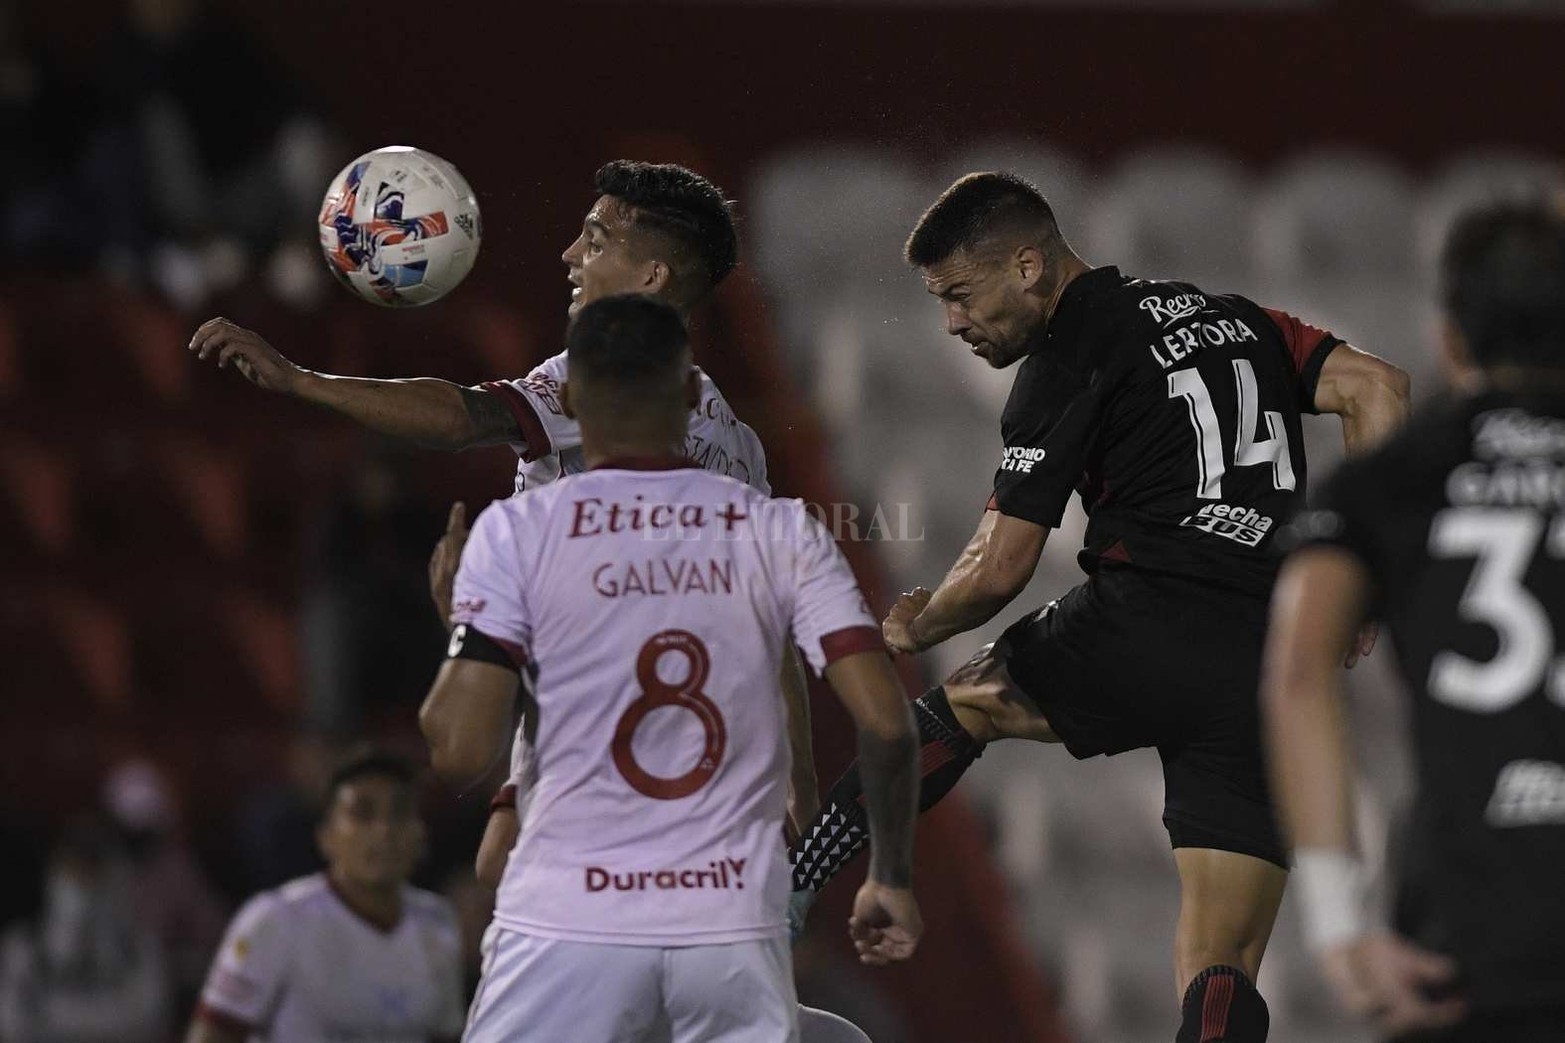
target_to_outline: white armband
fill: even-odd
[[[1358,858],[1342,850],[1323,848],[1306,848],[1295,851],[1294,886],[1298,895],[1306,944],[1314,953],[1322,953],[1364,934],[1368,928],[1366,917],[1367,895],[1366,874]]]

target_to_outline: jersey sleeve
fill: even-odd
[[[290,955],[282,900],[275,893],[262,893],[244,905],[229,926],[202,990],[197,1016],[243,1033],[266,1027],[270,1019],[289,972]]]
[[[565,378],[566,356],[562,353],[547,360],[522,379],[486,382],[478,386],[481,390],[497,395],[512,413],[526,445],[521,459],[528,463],[580,445],[580,428],[576,421],[565,415],[558,391]]]
[[[747,484],[767,497],[772,495],[764,449],[758,435],[747,425],[741,421],[738,424],[743,455],[748,474]]]
[[[1263,308],[1265,314],[1281,335],[1301,381],[1300,396],[1300,409],[1309,413],[1319,413],[1313,404],[1322,366],[1332,350],[1345,342],[1331,333],[1301,320],[1282,310]]]
[[[1007,406],[1007,413],[1017,417],[1004,423],[1005,444],[989,506],[1007,515],[1052,528],[1060,524],[1066,505],[1084,471],[1086,454],[1099,425],[1101,410],[1100,396],[1091,383],[1059,368],[1044,382],[1032,384],[1025,400]]]
[[[819,675],[834,661],[864,651],[885,651],[880,629],[846,561],[826,529],[797,502],[788,503],[790,529],[794,536],[792,634],[806,662]]]
[[[507,501],[496,501],[479,514],[466,543],[454,582],[451,621],[454,626],[451,655],[459,654],[458,642],[464,638],[467,629],[475,630],[505,650],[519,667],[529,661],[532,629],[525,593],[525,578],[519,557],[513,520],[506,508]]]

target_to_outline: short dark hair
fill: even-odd
[[[616,160],[603,165],[594,176],[597,192],[634,206],[637,222],[671,238],[699,261],[707,290],[716,286],[738,265],[738,239],[732,205],[717,186],[701,175],[677,164]]]
[[[418,768],[410,759],[386,750],[369,748],[350,755],[336,766],[329,779],[326,789],[322,813],[329,814],[342,788],[361,779],[373,777],[390,779],[399,784],[410,787],[416,785],[420,773]]]
[[[1565,210],[1540,196],[1487,203],[1459,215],[1447,238],[1441,260],[1441,303],[1462,334],[1474,363],[1481,367],[1511,364],[1554,367],[1565,366]]]
[[[684,377],[680,369],[688,344],[688,333],[678,311],[665,301],[641,293],[603,297],[584,306],[570,324],[566,339],[569,372],[598,386],[633,390],[662,381]]]
[[[909,264],[921,268],[942,262],[960,250],[970,249],[1004,232],[1018,230],[1037,235],[1040,247],[1059,241],[1059,231],[1053,210],[1040,190],[1024,178],[1008,172],[975,172],[963,176],[946,189],[921,217],[905,244],[905,258]]]

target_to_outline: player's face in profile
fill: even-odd
[[[632,221],[632,207],[606,194],[599,198],[584,219],[581,234],[562,254],[561,259],[568,267],[568,278],[574,287],[568,314],[574,315],[589,302],[603,297],[628,293],[647,292],[650,266],[644,250],[644,234]]]
[[[949,258],[923,270],[926,288],[944,304],[947,332],[962,339],[976,355],[996,369],[1008,367],[1022,357],[1038,316],[1030,306],[1025,287],[1005,255],[979,256],[967,251],[958,251]]]
[[[424,827],[418,811],[414,788],[389,777],[367,776],[340,786],[319,835],[322,851],[334,872],[365,886],[387,886],[403,882],[409,877],[423,851]]]

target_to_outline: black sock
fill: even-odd
[[[1269,1013],[1266,1003],[1244,972],[1231,966],[1215,965],[1200,972],[1187,988],[1182,1005],[1182,1022],[1174,1043],[1265,1043],[1269,1028]]]
[[[829,790],[816,817],[790,847],[794,890],[819,890],[868,843],[868,824],[856,761]],[[950,707],[944,688],[936,686],[912,703],[921,746],[921,779],[919,811],[925,810],[944,798],[983,749],[960,725]]]

